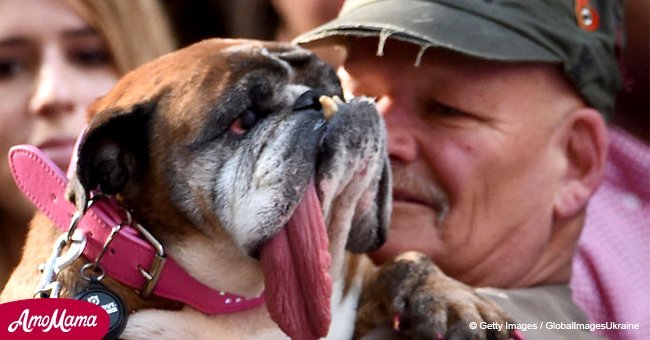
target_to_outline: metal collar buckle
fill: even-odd
[[[90,269],[94,271],[97,275],[93,277],[98,281],[101,281],[105,274],[104,270],[99,264],[109,246],[113,240],[116,234],[120,231],[123,226],[130,225],[132,224],[132,217],[130,211],[124,210],[126,216],[126,220],[119,223],[113,226],[109,235],[105,241],[100,251],[93,262],[86,263],[81,269],[80,271],[82,278],[90,282],[92,277],[86,274],[87,270]]]
[[[148,270],[138,265],[138,269],[147,282],[140,293],[143,298],[147,298],[150,296],[158,281],[166,260],[166,256],[162,244],[140,224],[136,222],[133,225],[145,238],[153,247],[156,251],[156,253],[149,269]]]

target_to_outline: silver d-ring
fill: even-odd
[[[65,240],[67,242],[71,241],[73,235],[77,228],[78,224],[85,213],[81,211],[75,211],[71,219],[71,222],[69,226]]]
[[[95,264],[91,262],[92,263],[87,263],[82,266],[80,270],[80,274],[82,277],[84,279],[91,282],[95,281],[100,281],[104,278],[105,274],[104,270],[100,266],[96,266]],[[90,276],[86,275],[86,270],[90,269],[96,273],[100,273],[98,275],[94,276]]]
[[[71,222],[68,228],[66,239],[66,242],[70,242],[75,231],[80,221],[85,214],[99,199],[104,198],[104,194],[97,194],[88,200],[85,207],[82,211],[78,211],[80,210],[75,211],[71,219]],[[130,220],[130,214],[129,217]]]

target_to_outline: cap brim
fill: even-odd
[[[344,9],[338,18],[294,39],[294,43],[309,46],[318,43],[332,43],[332,39],[350,36],[359,37],[378,36],[382,35],[420,45],[444,48],[464,54],[489,60],[522,61],[561,62],[561,58],[518,31],[516,27],[509,27],[476,12],[430,1],[383,0],[364,3],[348,10]]]

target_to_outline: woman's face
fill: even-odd
[[[74,142],[85,123],[85,108],[98,97],[106,93],[118,79],[108,47],[99,33],[91,27],[62,0],[0,0],[0,186],[0,206],[12,213],[20,213],[16,209],[23,209],[11,194],[15,189],[7,165],[7,150],[13,145],[26,143],[38,146],[60,167],[65,170],[71,155]]]

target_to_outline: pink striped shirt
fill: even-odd
[[[574,300],[585,311],[591,323],[601,323],[611,321],[621,323],[639,323],[640,330],[608,330],[600,333],[612,339],[650,339],[650,147],[618,128],[610,128],[610,146],[604,181],[588,205],[586,223],[579,244],[574,264],[571,285]]]

